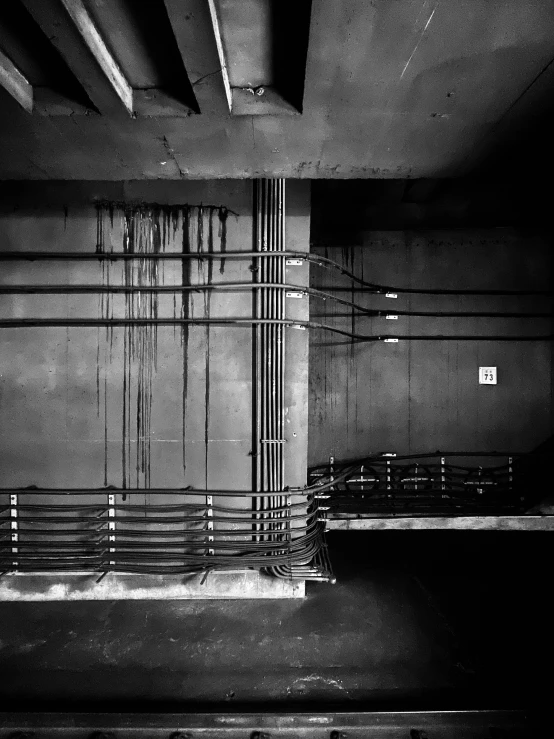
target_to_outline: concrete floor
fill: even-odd
[[[547,596],[540,587],[548,550],[545,536],[497,532],[381,532],[368,534],[334,533],[328,536],[338,582],[335,586],[312,584],[304,601],[16,603],[0,603],[0,698],[6,710],[185,710],[246,708],[270,703],[307,708],[325,704],[352,708],[524,708],[546,696],[548,687],[538,670],[553,655],[547,639]]]

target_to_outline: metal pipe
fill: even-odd
[[[262,364],[262,430],[263,434],[262,438],[265,440],[269,437],[267,428],[268,416],[267,392],[268,374],[268,332],[266,326],[262,326],[262,332],[263,338],[261,362]],[[261,244],[261,250],[265,258],[267,254],[267,184],[265,180],[261,180],[260,184],[261,194],[262,243]],[[261,442],[262,450],[263,490],[272,489],[269,482],[268,453],[269,451],[266,444]],[[262,303],[262,315],[265,321],[268,316],[268,292],[265,288],[262,294],[263,298]],[[267,259],[262,260],[262,280],[267,283]],[[266,505],[266,500],[264,499],[261,506],[265,509]]]
[[[275,365],[276,361],[275,346],[275,333],[272,325],[268,325],[269,349],[268,363],[269,367],[268,402],[269,409],[268,426],[268,439],[276,441],[275,428]],[[268,194],[267,212],[268,228],[268,251],[273,252],[275,248],[274,240],[275,224],[274,208],[275,204],[275,179],[267,180]],[[270,488],[275,490],[277,486],[275,473],[276,459],[279,451],[276,444],[271,444],[268,449],[269,454]],[[269,307],[268,318],[275,319],[275,291],[272,287],[268,289]],[[274,268],[274,261],[272,257],[267,263],[268,274],[267,278],[270,283],[275,283]],[[274,500],[271,500],[271,508],[274,504]]]
[[[279,404],[279,438],[285,439],[285,332],[282,326],[278,326],[280,358],[280,377],[279,384],[281,393]],[[280,184],[279,213],[279,241],[277,245],[277,251],[283,251],[285,244],[285,215],[286,211],[285,194],[285,181],[281,179]],[[285,486],[285,448],[282,449],[280,464],[280,482],[279,489],[283,490]],[[278,317],[283,321],[286,317],[286,302],[284,288],[279,292],[280,302],[280,311]],[[284,286],[286,277],[285,272],[285,258],[279,257],[279,280]],[[281,508],[289,498],[279,497],[279,505]],[[287,522],[287,526],[290,540],[290,526]],[[289,511],[287,518],[291,515]]]
[[[259,491],[263,490],[261,447],[260,441],[262,432],[261,427],[261,360],[262,328],[260,324],[256,324],[254,334],[254,350],[255,392],[254,401],[255,413],[254,436],[255,470],[255,490]],[[255,239],[255,250],[260,252],[261,224],[261,208],[259,186],[259,181],[255,180],[254,185]],[[257,319],[261,318],[262,291],[256,288],[255,297],[255,315]],[[261,281],[260,271],[262,262],[259,258],[255,260],[254,280],[258,285]],[[262,507],[262,499],[258,497],[253,500],[254,509],[259,512]],[[254,527],[257,532],[261,531],[261,527],[259,523]],[[260,541],[259,534],[254,540]],[[256,519],[260,520],[259,514]]]

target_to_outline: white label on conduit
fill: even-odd
[[[301,266],[304,260],[300,259],[286,259],[286,266]]]
[[[399,340],[396,338],[387,338],[383,340],[385,341],[383,342],[388,343],[398,343]]]
[[[299,330],[305,330],[306,328],[304,325],[294,324],[289,327],[291,328]]]
[[[387,298],[395,299],[397,298],[397,294],[395,293],[389,292],[391,293],[386,293],[385,296]]]
[[[398,315],[392,314],[387,314],[386,317],[387,320],[398,320]]]
[[[497,385],[497,367],[479,367],[479,384],[488,384]]]
[[[294,298],[298,299],[303,297],[303,293],[301,292],[286,292],[286,297],[289,298]]]

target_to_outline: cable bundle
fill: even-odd
[[[126,572],[152,574],[187,574],[240,567],[264,570],[280,577],[325,580],[330,578],[330,566],[320,551],[323,547],[323,529],[313,497],[308,493],[301,502],[274,508],[268,507],[261,513],[232,508],[227,505],[185,501],[202,496],[221,498],[257,497],[255,492],[243,494],[237,491],[165,490],[71,489],[5,488],[0,490],[0,497],[7,501],[0,509],[0,567],[3,571]],[[133,502],[134,498],[146,494],[172,496],[180,502],[144,504]],[[80,504],[75,501],[87,497],[87,503]]]
[[[398,456],[376,455],[354,461],[320,465],[309,470],[310,489],[319,488],[314,497],[327,499],[326,506],[333,516],[356,515],[388,516],[395,515],[459,515],[521,513],[528,507],[529,487],[529,472],[539,459],[538,455],[507,452],[436,452],[427,454]],[[479,463],[471,464],[473,458]]]

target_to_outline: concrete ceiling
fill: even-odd
[[[530,157],[550,156],[549,130],[554,86],[554,3],[528,0],[313,0],[301,114],[231,115],[208,0],[173,0],[142,2],[87,0],[84,4],[135,92],[135,99],[142,101],[135,118],[115,105],[92,113],[85,104],[56,115],[25,112],[4,88],[0,87],[0,179],[87,179],[104,180],[204,178],[277,176],[316,178],[413,178],[458,176],[488,162],[505,163],[506,155],[523,165]],[[94,60],[84,60],[82,51],[72,71],[91,100],[110,100],[101,85],[108,84]],[[160,94],[137,86],[155,84],[175,88],[175,74],[182,75],[183,100],[173,109],[144,100]],[[52,44],[80,45],[66,7],[50,32],[42,26]],[[72,5],[71,0],[21,0],[29,12],[34,6]],[[294,27],[296,2],[290,1],[290,25]],[[36,60],[28,62],[41,84]],[[155,11],[156,19],[149,23],[147,14]]]

